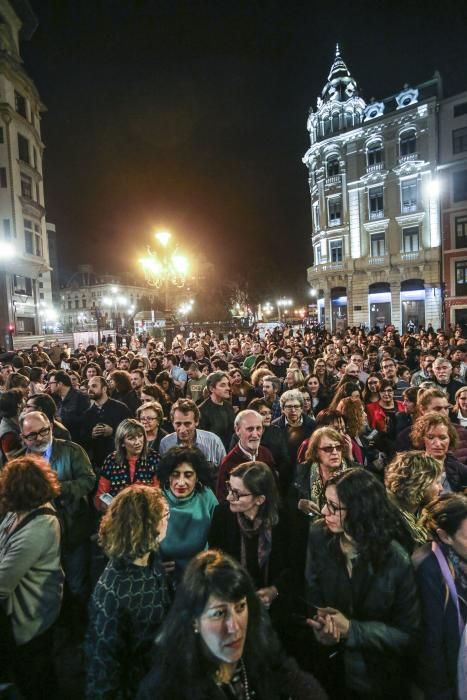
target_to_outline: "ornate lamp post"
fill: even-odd
[[[166,339],[167,345],[171,345],[173,330],[172,316],[169,297],[171,286],[182,288],[185,284],[189,266],[189,260],[176,249],[170,246],[172,235],[167,231],[160,231],[154,235],[159,244],[159,252],[155,253],[148,246],[147,256],[141,259],[140,262],[147,284],[158,289],[164,288],[165,306],[164,310],[165,320]]]

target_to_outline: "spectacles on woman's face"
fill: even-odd
[[[233,501],[237,501],[244,497],[252,496],[251,492],[243,493],[239,492],[237,489],[233,489],[230,485],[229,483],[226,483],[227,494],[231,497]]]
[[[143,416],[139,419],[141,423],[152,422],[154,422],[158,420],[157,416]]]
[[[341,445],[326,445],[328,446],[319,447],[318,449],[328,454],[332,454],[334,451],[338,452],[342,452],[342,448],[343,449]]]

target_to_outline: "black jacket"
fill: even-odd
[[[240,561],[241,557],[241,535],[236,514],[231,512],[228,501],[217,505],[214,511],[208,538],[209,548],[219,549]],[[280,519],[278,524],[272,528],[272,546],[267,567],[261,572],[248,570],[257,588],[275,585],[280,593],[284,591],[284,585],[287,586],[287,563],[286,554],[287,548],[286,529]]]
[[[71,388],[63,400],[55,395],[57,406],[57,414],[60,420],[69,431],[74,442],[80,443],[81,439],[81,427],[83,422],[84,412],[90,407],[90,400],[86,395],[75,389]]]
[[[308,601],[310,606],[310,615],[314,614],[315,606],[336,608],[351,620],[349,636],[335,649],[342,653],[345,671],[345,683],[347,688],[368,694],[373,699],[387,698],[393,700],[408,697],[410,652],[416,640],[420,622],[420,612],[415,579],[410,558],[398,543],[392,542],[385,557],[377,570],[359,557],[355,560],[352,577],[348,575],[345,558],[340,548],[338,537],[328,531],[322,520],[310,527],[306,572]]]

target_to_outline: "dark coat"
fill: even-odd
[[[241,534],[236,513],[231,513],[229,503],[225,502],[220,504],[215,508],[208,537],[209,548],[219,549],[240,561],[241,557]],[[254,572],[250,571],[257,588],[275,585],[281,595],[287,583],[287,559],[286,555],[287,547],[286,530],[280,519],[278,524],[272,528],[272,546],[267,569],[256,576]]]
[[[421,678],[424,688],[426,700],[457,700],[457,660],[460,643],[460,638],[456,608],[451,596],[447,595],[447,591],[438,562],[434,554],[430,554],[419,567],[416,574],[421,600],[423,624],[422,628],[421,669],[422,673]]]
[[[414,574],[410,558],[398,543],[391,542],[386,555],[377,570],[369,563],[359,557],[355,560],[351,579],[348,574],[345,558],[341,550],[338,537],[328,531],[322,520],[310,527],[306,573],[307,585],[307,596],[311,611],[315,610],[315,606],[336,608],[351,621],[348,638],[335,649],[342,651],[345,670],[345,683],[347,688],[366,693],[373,699],[386,698],[393,700],[408,697],[410,652],[416,640],[420,622],[420,613]]]

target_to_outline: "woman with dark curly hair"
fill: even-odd
[[[7,616],[12,629],[14,648],[9,650],[12,654],[10,671],[23,696],[28,700],[49,697],[55,686],[50,650],[53,642],[53,626],[59,616],[63,586],[63,574],[60,563],[61,528],[53,502],[60,495],[60,487],[57,476],[46,461],[36,456],[25,456],[9,462],[0,473],[0,547],[0,605]],[[4,680],[8,661],[2,656],[0,675]],[[5,630],[1,630],[0,635],[5,640]]]
[[[168,505],[160,490],[142,485],[138,485],[125,489],[116,496],[102,519],[99,530],[99,542],[109,560],[93,592],[89,609],[89,623],[85,646],[87,660],[86,667],[86,696],[89,700],[134,698],[141,680],[150,668],[149,657],[155,635],[169,608],[170,598],[164,570],[159,553],[159,545],[165,536],[169,514]]]
[[[237,699],[276,700],[287,698],[294,700],[325,700],[325,694],[313,677],[300,671],[295,662],[285,656],[271,626],[267,613],[260,603],[249,575],[234,559],[220,552],[210,550],[195,557],[188,566],[172,607],[156,640],[156,665],[141,685],[137,700],[233,700]]]
[[[218,504],[217,499],[210,487],[211,479],[211,469],[202,452],[196,448],[173,447],[164,454],[159,465],[158,472],[162,489],[169,504],[170,520],[166,538],[161,545],[161,555],[166,563],[166,570],[174,575],[175,581],[179,580],[189,560],[196,554],[205,549],[214,509]]]
[[[114,370],[111,374],[108,379],[111,390],[111,398],[123,402],[128,408],[132,416],[134,416],[140,403],[137,395],[132,389],[130,375],[126,370]]]
[[[441,466],[439,462],[425,453],[416,451],[410,451],[403,453],[399,453],[387,467],[385,475],[385,486],[393,501],[400,511],[406,528],[407,535],[406,548],[411,553],[417,547],[426,543],[428,536],[427,532],[420,523],[421,512],[424,506],[440,494],[442,490],[441,475]]]
[[[394,539],[398,524],[383,487],[376,477],[363,469],[357,468],[331,478],[326,484],[324,505],[321,512],[325,518],[310,527],[306,573],[310,617],[307,621],[312,629],[319,650],[326,651],[318,662],[317,671],[323,672],[322,680],[329,688],[332,697],[346,698],[401,699],[409,698],[411,652],[418,631],[420,616],[414,574],[409,556]]]
[[[449,418],[441,413],[431,412],[420,416],[416,421],[410,433],[410,438],[414,447],[425,450],[426,454],[432,457],[441,463],[443,488],[447,491],[461,491],[467,487],[467,467],[454,456],[452,449],[456,447],[458,439],[457,433]]]

